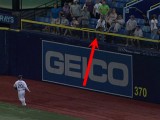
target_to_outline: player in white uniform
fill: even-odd
[[[30,93],[30,91],[27,86],[26,82],[23,80],[22,79],[22,75],[20,75],[19,74],[18,79],[13,86],[13,87],[17,89],[18,93],[18,97],[22,104],[22,106],[26,106],[25,97],[25,90],[29,91]]]

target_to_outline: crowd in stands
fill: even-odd
[[[160,14],[159,16],[159,20],[156,15],[153,15],[151,19],[147,19],[146,15],[143,15],[144,19],[144,26],[142,26],[138,25],[137,18],[136,19],[134,15],[131,15],[129,19],[125,22],[121,14],[118,13],[115,8],[109,8],[111,7],[107,4],[106,0],[85,0],[84,4],[80,4],[80,0],[73,0],[73,2],[65,2],[63,7],[58,7],[56,3],[54,6],[51,10],[50,13],[51,23],[54,24],[59,24],[76,27],[93,28],[93,29],[102,31],[106,32],[110,32],[114,33],[123,34],[140,37],[144,37],[149,33],[151,39],[160,39],[159,34],[160,36],[160,26],[158,26],[160,21]],[[134,40],[128,39],[126,41],[126,45],[130,45],[128,44],[131,43],[132,45]],[[66,35],[68,31],[71,35],[72,33],[71,31],[67,30],[61,30],[62,33],[63,31],[65,36]],[[91,19],[97,22],[95,26],[91,24],[90,25]],[[56,28],[52,31],[58,33],[59,33],[59,29],[57,28]],[[138,44],[139,47],[140,45],[139,41],[136,40]],[[47,26],[44,30],[49,29]]]

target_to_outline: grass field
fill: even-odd
[[[71,116],[62,115],[54,113],[52,113],[44,111],[33,109],[23,107],[19,107],[14,105],[3,103],[0,102],[0,120],[79,120],[81,119],[70,117]]]

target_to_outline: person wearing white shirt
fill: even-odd
[[[30,92],[29,88],[27,86],[26,82],[22,79],[22,75],[20,75],[19,74],[18,79],[14,84],[13,86],[18,92],[18,97],[21,102],[22,106],[26,106],[25,97],[25,91],[26,89],[29,93]]]
[[[107,24],[107,28],[109,28],[113,22],[117,19],[117,15],[116,10],[114,7],[111,12],[107,17],[106,20]]]
[[[96,27],[96,31],[98,29],[105,31],[106,31],[106,23],[105,19],[101,14],[100,19],[98,19]]]
[[[95,18],[97,19],[101,18],[100,17],[99,7],[102,5],[99,0],[96,0],[96,4],[94,5],[93,12]]]
[[[108,31],[108,32],[112,31],[110,32],[115,32],[115,33],[119,31],[123,26],[125,23],[124,18],[123,20],[122,15],[118,15],[117,19],[112,22],[111,26]]]
[[[128,35],[133,35],[133,33],[137,25],[137,23],[134,16],[132,15],[131,15],[129,20],[127,21],[126,25],[126,29],[128,33]]]
[[[137,25],[135,30],[133,34],[134,36],[139,37],[143,37],[143,32],[139,25]],[[137,42],[138,46],[139,47],[140,47],[140,43],[138,39],[137,41],[136,39],[131,42]]]
[[[70,6],[70,11],[71,17],[75,17],[77,19],[79,17],[80,17],[81,10],[81,6],[79,5],[77,0],[73,0],[73,4],[71,5]]]
[[[151,39],[155,39],[156,35],[157,35],[158,27],[158,20],[156,19],[156,15],[153,15],[150,23],[151,31]]]
[[[141,28],[139,28],[141,27],[137,25],[137,26],[134,32],[134,36],[141,37],[143,37],[143,33]]]
[[[135,15],[131,15],[129,20],[127,21],[126,25],[127,35],[133,35],[135,29],[137,25],[137,23],[134,16]],[[128,46],[129,42],[130,39],[127,39],[126,42],[126,46]]]

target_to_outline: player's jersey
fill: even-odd
[[[17,80],[14,85],[16,87],[17,87],[18,92],[19,91],[27,89],[28,90],[27,84],[22,80]]]

